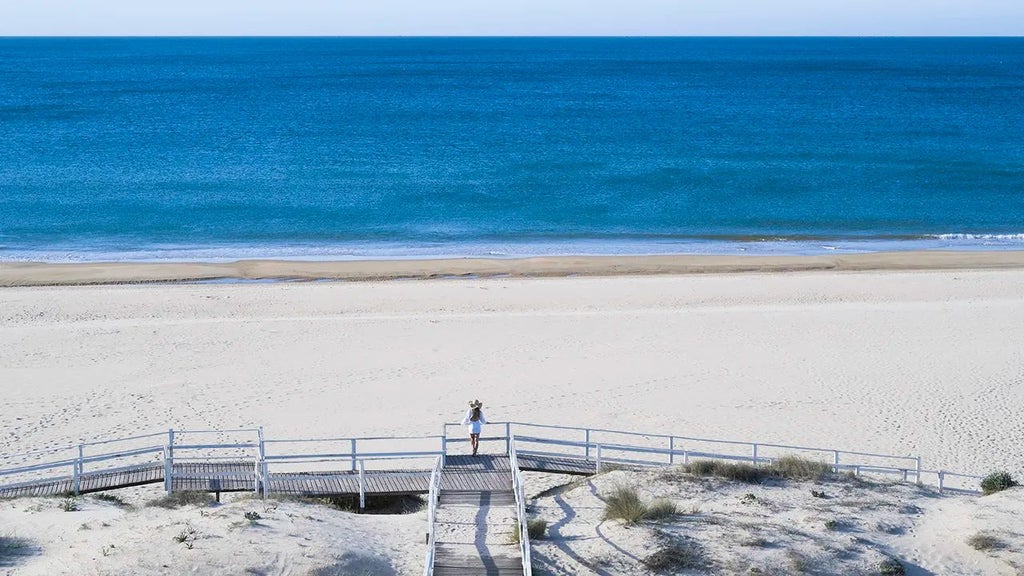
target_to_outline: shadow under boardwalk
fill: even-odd
[[[480,455],[447,457],[442,473],[435,529],[436,539],[436,553],[433,572],[437,576],[489,576],[522,575],[522,563],[518,546],[510,543],[510,537],[518,527],[510,464],[506,456]]]

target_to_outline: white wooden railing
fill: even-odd
[[[846,471],[855,474],[888,475],[906,481],[936,486],[941,491],[978,493],[981,476],[922,469],[920,456],[903,456],[784,444],[712,439],[674,435],[642,433],[607,429],[534,424],[519,422],[492,422],[487,425],[487,431],[496,430],[499,434],[480,437],[482,442],[503,442],[507,453],[514,437],[518,456],[567,457],[595,463],[595,470],[608,463],[641,466],[685,464],[697,459],[720,460],[766,464],[784,456],[799,456],[828,464],[836,471]],[[464,427],[455,423],[445,424],[446,443],[459,443],[469,441],[464,437]]]
[[[397,467],[410,470],[407,475],[421,477],[420,462],[435,459],[443,454],[443,438],[439,436],[417,436],[300,439],[266,439],[261,428],[224,430],[170,430],[165,433],[150,434],[97,442],[82,443],[76,446],[0,456],[0,488],[15,488],[50,481],[71,480],[71,493],[79,494],[81,477],[85,473],[116,473],[148,464],[163,468],[164,490],[171,493],[174,479],[209,478],[211,473],[188,473],[174,468],[174,464],[231,462],[251,466],[251,470],[231,469],[214,472],[213,477],[227,479],[240,478],[253,479],[253,491],[267,496],[271,472],[287,473],[289,467],[300,466],[303,472],[340,468],[337,464],[358,473],[360,508],[365,507],[367,470],[397,468],[386,464],[402,463]],[[162,444],[152,443],[155,438],[166,441]]]
[[[270,474],[300,465],[308,472],[310,466],[342,464],[352,471],[381,468],[390,461],[431,460],[448,452],[450,442],[468,442],[461,424],[446,424],[441,436],[336,438],[316,439],[267,439],[261,427],[230,430],[174,430],[10,455],[0,455],[0,488],[12,488],[50,480],[70,480],[72,492],[78,492],[83,474],[111,473],[150,464],[164,467],[165,490],[171,491],[175,462],[252,461],[255,491],[267,493]],[[941,491],[977,493],[981,476],[922,468],[920,457],[890,455],[771,443],[746,442],[591,428],[543,425],[518,422],[488,423],[486,431],[499,431],[499,435],[482,437],[483,442],[502,442],[505,453],[510,453],[513,443],[519,456],[543,456],[570,457],[602,465],[612,463],[649,466],[688,463],[696,458],[767,463],[786,455],[796,455],[827,463],[835,470],[859,474],[889,474],[903,480],[936,486]]]
[[[520,533],[519,542],[523,571],[524,576],[532,576],[532,563],[528,521],[525,505],[525,493],[522,475],[519,465],[515,437],[511,433],[508,438],[510,466],[512,472],[513,488],[517,509],[518,528]]]
[[[436,555],[436,532],[435,534],[436,514],[440,493],[440,489],[442,473],[444,462],[444,455],[436,457],[435,465],[431,473],[428,495],[428,531],[426,539],[427,548],[424,572],[424,576],[432,576],[434,571],[434,567]]]

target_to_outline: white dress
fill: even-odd
[[[468,430],[470,434],[480,434],[481,432],[482,425],[486,423],[486,419],[482,410],[481,409],[479,419],[475,421],[471,420],[473,409],[468,409],[462,421],[462,424],[468,426]]]

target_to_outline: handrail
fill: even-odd
[[[303,443],[326,442],[347,442],[353,440],[361,441],[400,440],[434,440],[443,438],[443,435],[413,435],[409,436],[402,436],[350,437],[324,438],[292,439],[267,439],[263,441],[268,444],[273,443]]]
[[[532,557],[529,536],[528,522],[525,507],[525,496],[523,482],[518,463],[518,457],[516,447],[516,439],[514,434],[509,434],[509,451],[510,467],[512,472],[513,490],[517,507],[517,515],[520,533],[519,542],[523,572],[524,576],[532,576]]]
[[[434,571],[434,564],[436,556],[435,528],[436,514],[440,490],[441,473],[443,468],[444,456],[440,455],[436,459],[434,467],[431,474],[428,497],[428,520],[427,549],[424,572],[424,576],[432,576]]]
[[[325,453],[286,455],[267,455],[263,458],[268,461],[285,461],[294,460],[299,461],[318,458],[322,461],[345,460],[349,460],[353,457],[360,459],[371,460],[408,459],[423,458],[442,455],[442,451],[433,451],[393,452],[365,452]]]
[[[602,433],[641,437],[651,439],[680,440],[692,442],[701,442],[723,444],[739,446],[757,446],[761,447],[808,451],[817,451],[831,454],[837,452],[842,454],[880,458],[915,460],[914,456],[901,456],[825,448],[757,442],[705,438],[665,434],[645,433],[611,429],[579,427],[560,425],[538,424],[514,421],[488,422],[499,427],[503,425],[591,433]],[[446,423],[446,426],[460,426],[456,423]],[[504,439],[504,437],[494,437],[489,439]],[[452,439],[448,441],[458,441],[458,439]]]
[[[461,434],[448,438],[449,426],[462,426],[445,422],[442,435],[316,439],[265,439],[261,428],[246,428],[219,430],[178,430],[91,442],[16,454],[0,455],[0,461],[18,465],[0,469],[0,479],[22,474],[35,476],[44,471],[67,467],[75,481],[74,488],[83,474],[99,473],[104,469],[84,470],[84,466],[121,458],[143,457],[150,453],[163,454],[156,459],[164,462],[168,476],[173,462],[193,460],[221,460],[257,458],[265,481],[267,462],[301,462],[328,461],[332,458],[349,460],[352,471],[356,471],[358,460],[383,460],[420,457],[426,458],[445,453],[446,442],[467,442]],[[945,478],[958,479],[955,484],[966,485],[981,480],[981,476],[922,469],[920,457],[891,455],[782,444],[749,442],[633,432],[620,430],[526,423],[509,421],[488,423],[501,432],[481,439],[488,441],[504,441],[511,447],[512,437],[519,443],[531,442],[564,448],[565,452],[547,452],[547,454],[592,460],[594,447],[601,446],[605,453],[602,457],[609,462],[632,462],[625,458],[609,457],[608,452],[621,452],[662,456],[661,462],[631,461],[642,464],[674,464],[680,455],[684,462],[694,457],[743,460],[755,463],[770,461],[782,450],[813,452],[828,456],[833,470],[902,473],[905,480],[913,479],[921,484],[925,475],[936,479],[939,490],[953,489],[944,485]],[[340,441],[351,443],[350,450],[339,447],[325,453],[266,455],[266,444],[304,444]],[[390,452],[378,445],[377,450],[360,452],[358,442],[436,440],[440,439],[440,450]],[[224,438],[225,443],[199,443],[177,444],[175,440],[189,434],[235,434],[256,432],[256,440],[239,442],[237,436]],[[156,437],[166,438],[166,445],[134,447],[119,451],[89,454],[87,448],[141,440]],[[235,451],[235,456],[194,455],[188,451]],[[719,454],[714,446],[694,446],[690,443],[740,447],[748,449],[723,449]],[[555,430],[564,432],[551,437],[539,431]],[[524,454],[546,454],[540,451],[523,450]],[[619,435],[620,440],[599,435]],[[46,462],[47,455],[54,455],[54,461]],[[634,444],[630,438],[644,439]],[[9,478],[20,484],[21,478]]]

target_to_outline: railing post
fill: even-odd
[[[365,508],[365,461],[360,458],[359,463],[359,511],[362,512]]]
[[[758,446],[756,443],[752,444],[753,449],[752,452],[752,462],[755,466],[758,462]]]
[[[919,455],[916,459],[916,482],[919,486],[922,483],[921,478],[921,458]]]
[[[505,425],[506,454],[510,454],[511,448],[511,422],[506,422]]]
[[[591,436],[589,427],[585,431],[585,460],[588,461],[590,460],[590,438]]]
[[[596,461],[596,465],[595,469],[596,473],[600,473],[601,469],[602,457],[602,447],[601,443],[596,445],[597,452]]]
[[[442,457],[447,455],[447,424],[442,425],[441,444],[441,449]]]
[[[685,450],[684,450],[683,454],[684,464],[687,465],[689,464],[689,452]]]
[[[357,468],[356,456],[357,452],[357,440],[354,438],[350,439],[351,469],[354,472]]]
[[[835,473],[839,473],[840,455],[839,451],[833,451],[834,459],[833,458],[834,467],[833,472]]]
[[[266,474],[265,447],[263,427],[259,426],[257,430],[258,438],[258,453],[257,470],[255,492],[260,494],[262,485],[263,498],[266,498]]]
[[[675,447],[674,436],[669,436],[669,464],[672,465],[674,464],[674,457]]]
[[[73,477],[73,491],[76,496],[80,493],[81,476],[83,471],[84,450],[84,446],[81,442],[78,447],[78,458],[74,466]]]
[[[164,446],[164,484],[165,492],[169,495],[172,491],[172,458],[170,450],[171,450],[170,446]]]
[[[944,487],[944,479],[945,473],[941,470],[937,471],[938,480],[938,490],[940,494],[943,493]]]

